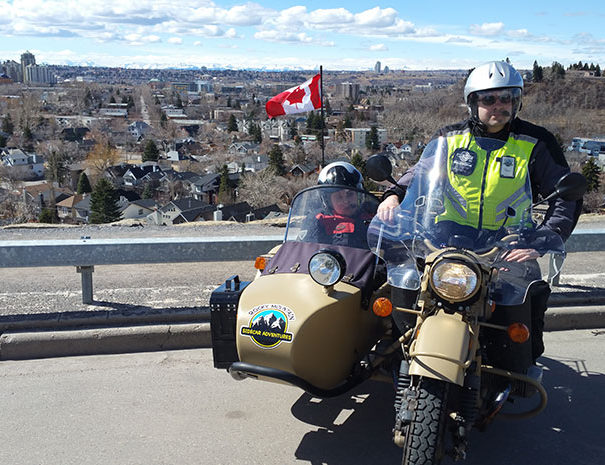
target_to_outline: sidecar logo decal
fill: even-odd
[[[282,342],[290,343],[293,339],[293,334],[287,331],[290,323],[295,319],[295,315],[293,311],[287,307],[276,304],[265,304],[253,308],[247,313],[251,316],[248,326],[242,326],[239,333],[244,336],[249,336],[255,344],[263,348],[270,349],[277,347]]]

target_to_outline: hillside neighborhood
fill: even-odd
[[[426,102],[456,92],[467,71],[403,72],[377,69],[373,72],[337,73],[325,75],[323,120],[320,111],[268,119],[263,105],[270,97],[309,78],[312,73],[291,72],[269,73],[238,71],[156,71],[96,69],[35,65],[35,57],[29,52],[22,54],[22,63],[0,60],[0,223],[57,222],[74,224],[130,220],[157,225],[218,220],[243,222],[285,215],[295,192],[314,183],[321,167],[333,160],[349,160],[363,172],[366,157],[379,151],[388,155],[400,175],[414,162],[439,121],[401,120],[400,106],[413,101]],[[589,158],[599,170],[605,163],[605,137],[591,134],[577,134],[565,143],[569,160],[585,163]],[[465,109],[453,103],[451,113],[440,116],[449,122],[465,117]],[[600,75],[573,70],[576,79],[601,79]],[[109,199],[112,211],[107,217],[96,212]]]

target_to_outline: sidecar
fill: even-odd
[[[227,368],[236,379],[250,377],[295,385],[315,395],[325,397],[342,393],[365,378],[360,363],[385,331],[383,320],[372,312],[370,306],[374,292],[384,281],[384,274],[377,270],[375,256],[367,248],[367,227],[377,208],[378,200],[365,191],[355,191],[357,199],[357,212],[353,218],[328,216],[326,200],[334,186],[316,186],[300,192],[293,200],[284,242],[270,258],[261,273],[251,282],[241,282],[234,277],[214,292],[211,298],[211,320],[215,368]]]

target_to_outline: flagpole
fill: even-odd
[[[323,67],[324,66],[320,65],[320,85],[321,117],[321,144],[320,142],[322,159],[320,168],[323,168],[325,165],[325,143],[324,138],[325,124],[324,115],[323,92]]]

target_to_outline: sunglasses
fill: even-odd
[[[513,100],[513,96],[510,92],[505,94],[495,95],[491,94],[487,95],[477,95],[477,101],[485,106],[491,106],[495,104],[498,99],[502,104],[509,104]]]

